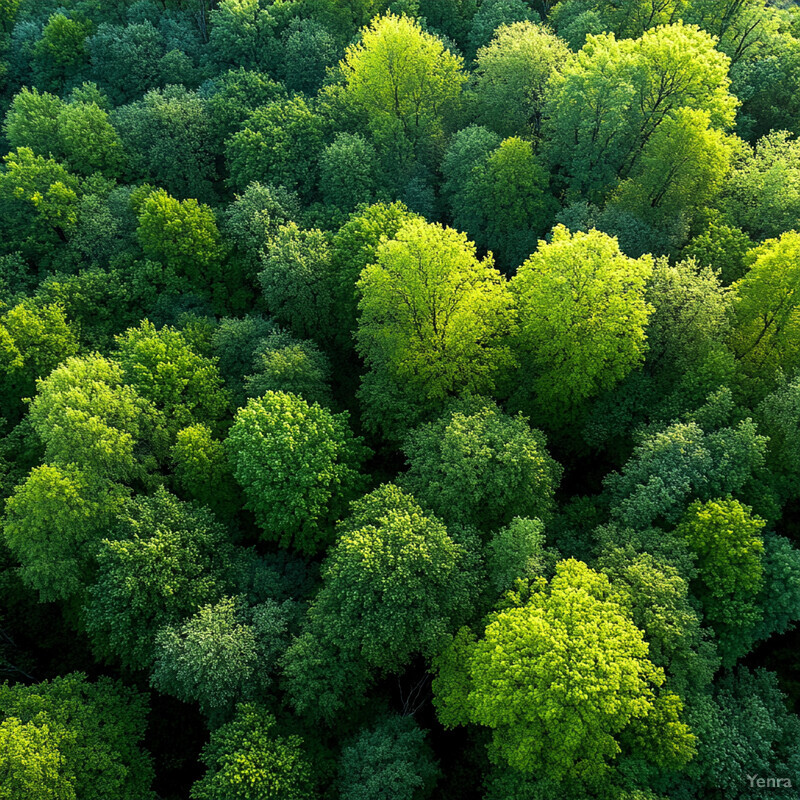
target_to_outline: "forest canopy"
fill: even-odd
[[[784,0],[0,0],[0,800],[796,800],[800,781],[800,80],[800,6]]]

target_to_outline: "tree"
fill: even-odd
[[[61,154],[58,126],[58,116],[64,104],[57,96],[44,92],[40,93],[36,88],[30,89],[24,87],[14,97],[4,119],[3,130],[11,148],[28,147],[35,153],[45,156]]]
[[[751,514],[751,509],[734,500],[717,500],[704,503],[696,502],[691,505],[675,531],[687,544],[696,557],[699,586],[697,593],[702,602],[706,619],[718,632],[720,649],[724,663],[732,663],[737,656],[744,655],[751,645],[752,639],[741,632],[757,625],[762,615],[754,601],[763,581],[762,557],[764,546],[761,534],[766,521]]]
[[[652,272],[652,260],[647,255],[635,260],[622,254],[616,240],[596,230],[572,234],[562,226],[556,226],[549,244],[541,241],[538,249],[519,269],[510,285],[518,306],[520,322],[515,348],[523,370],[533,375],[525,398],[520,394],[518,402],[533,411],[533,419],[550,419],[552,425],[564,425],[584,402],[617,383],[642,361],[645,348],[645,326],[651,309],[645,299],[645,285]]]
[[[359,469],[368,452],[360,440],[350,432],[347,413],[335,415],[316,404],[310,405],[298,396],[281,392],[267,392],[263,397],[249,400],[245,408],[239,410],[225,444],[236,479],[243,488],[248,508],[254,513],[265,539],[279,542],[284,547],[292,546],[304,553],[314,554],[331,542],[333,523],[341,516],[350,501],[364,485]]]
[[[515,517],[504,527],[494,533],[489,542],[487,550],[488,574],[493,588],[498,594],[513,588],[518,579],[527,580],[538,577],[543,573],[550,556],[555,554],[545,552],[545,541],[544,526],[540,520]]]
[[[523,23],[531,21],[538,21],[538,15],[530,10],[529,5],[523,0],[482,0],[473,18],[468,38],[468,45],[467,52],[472,58],[481,49],[488,45],[497,29],[510,26],[516,23]]]
[[[447,50],[438,38],[422,30],[417,22],[409,18],[390,14],[375,18],[362,32],[361,41],[348,47],[342,65],[346,99],[367,114],[371,130],[379,146],[390,151],[400,153],[407,149],[424,155],[427,148],[438,145],[444,131],[445,119],[457,103],[466,77],[462,71],[462,59]]]
[[[110,178],[119,178],[126,163],[126,158],[121,141],[110,120],[109,113],[95,103],[72,102],[64,106],[58,116],[59,136],[64,154],[65,163],[76,172],[87,175],[99,172]]]
[[[465,192],[472,197],[466,200],[469,206],[481,208],[481,230],[475,232],[477,242],[496,252],[500,264],[508,273],[516,269],[535,248],[540,234],[549,229],[558,204],[549,191],[549,175],[535,155],[530,143],[516,137],[504,140],[487,158],[484,165],[474,169]]]
[[[691,4],[683,0],[634,0],[621,6],[610,0],[592,0],[585,2],[576,3],[571,0],[561,0],[552,9],[551,18],[559,32],[565,35],[571,29],[594,31],[595,26],[600,30],[611,31],[619,38],[634,38],[642,35],[646,31],[664,25],[674,23]]]
[[[288,645],[289,625],[292,620],[294,605],[291,600],[281,604],[271,601],[249,609],[242,598],[224,597],[217,604],[203,606],[181,626],[165,626],[156,636],[157,657],[151,680],[153,686],[186,702],[198,701],[201,711],[215,721],[230,715],[236,702],[263,696],[270,683],[277,659]]]
[[[181,332],[167,325],[158,331],[152,323],[143,321],[139,327],[130,329],[116,338],[117,346],[116,359],[123,371],[125,383],[154,405],[163,416],[167,430],[172,440],[179,429],[198,422],[217,427],[228,410],[229,399],[222,385],[222,381],[214,361],[195,352]]]
[[[59,749],[60,731],[56,734],[47,724],[23,723],[16,717],[8,717],[0,725],[0,794],[0,798],[7,800],[22,797],[32,800],[76,800],[73,776],[64,768],[62,756]]]
[[[297,191],[306,198],[312,195],[317,182],[319,158],[323,149],[323,120],[300,95],[290,99],[274,101],[253,111],[239,130],[226,140],[225,151],[231,186],[240,191],[253,182],[268,178],[272,183]]]
[[[435,656],[472,609],[476,587],[474,559],[464,546],[454,541],[438,518],[426,514],[412,497],[391,484],[386,484],[351,505],[351,515],[339,525],[337,540],[324,562],[322,570],[323,585],[309,609],[309,633],[325,649],[339,651],[345,663],[352,662],[385,674],[401,672],[418,653],[428,660]],[[295,642],[286,655],[289,659],[308,643]],[[298,672],[295,679],[302,680],[304,675]]]
[[[56,800],[101,800],[112,797],[122,800],[153,800],[150,785],[154,777],[150,756],[140,746],[146,727],[147,704],[144,694],[103,676],[91,684],[82,673],[73,673],[31,685],[3,683],[0,688],[0,739],[4,734],[13,736],[14,750],[0,749],[0,764],[11,767],[10,775],[5,769],[0,773],[0,797]],[[41,794],[10,794],[26,779],[30,780],[32,770],[43,770],[36,777],[49,778],[53,792],[44,794],[47,783],[32,787]],[[35,762],[16,760],[26,751],[31,752]]]
[[[51,16],[43,27],[41,37],[32,48],[32,66],[34,81],[41,89],[60,91],[71,80],[84,64],[87,36],[91,33],[92,25],[89,20],[70,18],[61,13],[56,13]]]
[[[81,192],[79,180],[55,160],[36,155],[30,148],[22,147],[4,156],[5,168],[0,174],[0,210],[5,221],[7,234],[2,249],[7,253],[18,251],[29,261],[45,267],[58,264],[61,249],[74,229],[77,219],[77,208]]]
[[[227,532],[204,507],[180,501],[160,487],[153,496],[141,495],[127,502],[117,521],[112,537],[102,541],[98,556],[98,574],[85,608],[86,627],[97,655],[103,658],[117,658],[123,665],[136,669],[144,669],[152,666],[157,656],[155,641],[159,630],[166,625],[175,625],[204,605],[214,602],[226,593],[230,554]]]
[[[262,0],[223,0],[210,14],[211,29],[210,44],[216,58],[221,64],[233,67],[242,67],[253,70],[272,70],[276,64],[279,51],[279,45],[274,32],[278,22],[270,11],[271,4]]]
[[[60,468],[74,463],[87,473],[114,481],[131,481],[145,476],[146,472],[154,467],[152,446],[158,418],[156,410],[131,387],[124,384],[122,367],[98,355],[81,358],[70,358],[38,384],[38,394],[31,404],[29,418],[32,426],[44,444],[47,462]]]
[[[256,109],[278,100],[286,99],[286,89],[284,85],[272,79],[266,73],[246,69],[240,66],[222,73],[215,78],[200,91],[205,100],[206,111],[211,120],[215,138],[220,145],[231,135],[242,128],[245,122]]]
[[[644,296],[653,309],[646,325],[647,349],[642,370],[631,374],[617,387],[600,398],[590,413],[592,433],[600,441],[608,441],[615,435],[628,436],[640,421],[656,419],[666,421],[696,410],[709,396],[731,380],[735,373],[735,361],[729,348],[730,318],[735,298],[731,288],[722,285],[711,267],[701,267],[692,260],[671,263],[666,257],[655,260],[653,272]]]
[[[649,371],[666,373],[674,380],[678,371],[685,372],[697,369],[725,344],[730,330],[729,316],[733,306],[734,296],[732,290],[722,286],[710,267],[700,267],[691,260],[671,264],[665,259],[657,259],[646,295],[653,308],[647,327],[648,350],[646,356],[646,367]]]
[[[796,378],[791,380],[782,379],[776,389],[765,397],[754,410],[759,429],[768,439],[766,461],[772,484],[782,504],[800,496],[800,405],[800,383]]]
[[[626,179],[639,162],[645,147],[659,126],[678,109],[685,108],[708,112],[711,128],[723,130],[732,124],[737,101],[728,91],[728,58],[716,50],[711,36],[695,27],[677,23],[647,31],[637,40],[616,40],[612,34],[590,36],[578,54],[566,62],[561,73],[554,81],[546,107],[548,150],[552,163],[562,166],[574,191],[585,193],[593,202],[602,199],[619,178]]]
[[[477,121],[503,137],[539,135],[547,88],[550,81],[568,59],[569,51],[567,45],[547,28],[530,22],[517,22],[497,28],[490,43],[478,50],[473,78],[477,104]]]
[[[301,338],[312,338],[326,344],[333,335],[333,278],[330,260],[330,246],[328,238],[322,231],[315,229],[307,230],[299,228],[294,222],[280,227],[262,258],[262,270],[258,275],[267,309],[279,322],[288,325],[293,334]]]
[[[479,235],[485,225],[485,207],[480,189],[476,187],[476,176],[481,174],[490,156],[500,144],[501,138],[486,127],[471,125],[453,134],[442,159],[441,168],[443,176],[442,193],[448,204],[453,224],[456,229]]]
[[[91,579],[101,538],[109,529],[127,494],[122,486],[86,474],[72,464],[63,468],[49,465],[43,465],[34,469],[7,500],[2,530],[5,543],[21,564],[20,574],[25,584],[38,591],[41,601],[70,600],[83,593]]]
[[[217,360],[218,369],[232,398],[234,407],[241,407],[246,402],[245,377],[255,369],[257,356],[266,338],[276,330],[273,322],[259,315],[251,314],[241,318],[223,318],[215,329],[212,341],[214,355]]]
[[[665,117],[644,146],[636,165],[611,196],[612,203],[619,208],[632,213],[658,227],[688,225],[704,206],[713,201],[728,173],[735,146],[735,139],[712,127],[709,112],[681,107]]]
[[[314,342],[307,340],[298,340],[285,333],[275,332],[266,337],[254,358],[254,372],[245,378],[245,389],[249,397],[259,397],[271,391],[295,394],[310,403],[318,403],[323,406],[330,406],[332,402],[330,387],[332,369],[330,361]]]
[[[433,790],[439,771],[425,740],[427,731],[419,727],[412,717],[390,716],[363,730],[343,747],[339,763],[339,781],[342,800],[424,800]]]
[[[800,298],[798,291],[800,287],[800,234],[790,231],[751,250],[748,259],[750,267],[745,276],[736,286],[738,298],[735,308],[731,345],[745,375],[769,386],[775,379],[779,370],[790,372],[800,364],[796,329],[797,319],[796,309]]]
[[[79,91],[68,103],[53,95],[25,87],[14,97],[4,122],[4,131],[12,148],[28,147],[39,155],[52,157],[63,162],[71,169],[86,175],[99,171],[110,177],[118,177],[125,162],[125,157],[120,140],[110,121],[108,112],[98,104],[99,97],[83,99]]]
[[[204,747],[201,758],[206,767],[206,774],[192,786],[191,795],[194,800],[216,800],[223,797],[233,800],[271,800],[279,797],[288,800],[311,800],[315,796],[310,762],[303,749],[303,740],[297,735],[284,736],[279,733],[275,719],[266,709],[254,704],[240,704],[233,720],[212,732],[209,743]]]
[[[95,33],[86,42],[92,70],[92,77],[116,106],[138,99],[159,82],[159,71],[160,59],[165,55],[166,49],[164,38],[151,22],[146,20],[141,23],[129,24],[125,26],[102,22]]]
[[[621,530],[616,535],[603,533],[603,550],[597,564],[616,587],[626,589],[628,595],[625,605],[629,608],[634,624],[642,631],[649,646],[649,659],[666,673],[665,687],[676,692],[685,700],[690,710],[698,697],[707,692],[720,664],[715,645],[705,628],[701,628],[701,613],[688,584],[695,573],[689,565],[693,558],[682,546],[683,540],[665,534],[659,529],[640,537],[631,531]],[[650,543],[660,540],[664,543],[660,551]]]
[[[23,401],[34,394],[37,380],[45,377],[60,363],[79,351],[79,343],[77,332],[67,319],[61,306],[52,304],[38,306],[29,300],[24,301],[6,310],[0,317],[0,396],[5,414],[15,420],[20,412]]]
[[[661,753],[653,761],[682,766],[693,756],[695,738],[680,720],[681,703],[675,695],[656,692],[664,680],[663,672],[649,661],[647,643],[607,579],[576,560],[561,561],[549,586],[542,580],[533,584],[527,601],[511,596],[509,607],[492,614],[482,638],[476,641],[467,631],[461,633],[438,660],[438,676],[434,682],[434,697],[441,721],[449,726],[470,720],[493,729],[492,747],[496,756],[523,773],[541,774],[554,780],[579,779],[591,786],[602,782],[621,750],[620,737],[627,728],[637,729],[643,738],[661,739]]]
[[[196,286],[206,285],[221,274],[223,250],[214,212],[210,207],[193,199],[180,201],[172,197],[164,190],[156,190],[145,198],[138,210],[138,221],[137,236],[145,252],[149,257],[162,261],[181,275],[186,275]]]
[[[742,278],[746,269],[745,262],[747,253],[755,244],[740,228],[728,226],[724,223],[711,221],[705,230],[691,239],[684,249],[684,256],[693,259],[699,264],[717,271],[722,283],[729,285]]]
[[[469,400],[455,405],[437,420],[423,425],[410,433],[403,447],[410,468],[401,478],[401,484],[422,503],[447,522],[476,526],[485,531],[491,531],[510,523],[514,517],[549,517],[554,495],[563,470],[548,454],[544,437],[540,431],[532,430],[522,415],[512,417],[504,414],[490,401]]]
[[[687,780],[694,788],[705,787],[732,798],[740,791],[742,774],[785,777],[793,774],[800,759],[797,748],[800,725],[797,716],[787,710],[786,699],[780,688],[775,674],[762,669],[753,671],[741,668],[721,677],[715,685],[713,698],[700,703],[690,713],[694,727],[698,734],[698,751],[696,763],[690,766]],[[782,794],[771,787],[762,793]]]
[[[370,203],[375,197],[377,185],[377,157],[374,146],[361,136],[347,133],[339,133],[331,144],[321,154],[319,187],[323,202],[346,212],[352,212],[360,203]]]
[[[112,121],[128,153],[130,170],[138,177],[153,181],[178,198],[208,200],[215,199],[212,184],[216,179],[216,156],[211,120],[206,112],[205,103],[196,93],[188,91],[185,87],[172,85],[162,89],[151,89],[141,99],[115,109],[112,115]]]
[[[188,498],[208,507],[221,518],[231,518],[241,506],[240,492],[235,482],[222,442],[214,438],[211,428],[202,423],[198,423],[177,431],[171,453],[175,480],[179,487],[187,494]]]
[[[672,424],[643,438],[620,473],[610,473],[604,481],[612,511],[612,516],[625,525],[640,529],[649,527],[658,519],[675,526],[693,500],[703,501],[740,493],[764,464],[767,441],[758,432],[751,419],[746,419],[734,427],[722,427],[709,433],[695,422]]]
[[[283,189],[252,182],[241,195],[235,195],[234,201],[227,206],[220,216],[220,229],[232,251],[232,260],[240,262],[243,273],[252,286],[257,286],[257,274],[260,268],[262,252],[267,251],[276,237],[281,226],[286,224],[299,214],[296,197]]]
[[[340,51],[334,36],[326,27],[313,19],[300,19],[294,18],[283,34],[283,54],[282,62],[284,82],[290,91],[297,91],[312,95],[318,91],[325,81],[327,70],[336,64]]]
[[[474,246],[461,232],[413,219],[400,228],[395,238],[382,243],[375,262],[365,268],[356,286],[361,296],[357,348],[370,370],[363,379],[359,394],[365,405],[365,422],[373,429],[381,428],[389,437],[441,407],[446,398],[465,392],[490,394],[511,361],[507,340],[515,320],[512,300],[504,280],[493,267],[491,259],[477,260]]]

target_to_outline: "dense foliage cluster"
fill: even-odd
[[[682,800],[795,799],[800,785],[800,696],[797,624],[800,608],[800,8],[785,0],[0,0],[0,481],[0,800]]]

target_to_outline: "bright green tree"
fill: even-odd
[[[333,414],[316,404],[311,405],[297,396],[281,392],[267,392],[263,397],[251,400],[238,412],[225,445],[236,479],[242,487],[247,501],[246,507],[253,511],[265,539],[277,541],[284,547],[292,546],[304,553],[315,554],[332,540],[333,524],[344,512],[348,503],[364,485],[359,466],[368,452],[359,439],[350,432],[347,414]]]
[[[336,325],[338,332],[337,343],[349,351],[354,347],[353,335],[357,328],[358,306],[357,282],[364,268],[377,260],[378,250],[383,238],[393,239],[402,225],[416,216],[400,202],[390,203],[377,203],[353,212],[350,217],[339,229],[331,241],[331,269],[334,286]]]
[[[143,321],[139,327],[129,329],[117,337],[116,361],[122,368],[125,384],[133,388],[139,395],[152,403],[162,414],[171,438],[182,428],[197,422],[217,428],[228,410],[229,401],[215,363],[194,350],[181,332],[168,326],[158,330],[149,321]]]
[[[655,130],[679,108],[707,111],[712,128],[724,129],[732,124],[737,101],[729,92],[728,58],[715,49],[712,37],[696,27],[677,23],[648,30],[638,39],[616,40],[612,33],[589,37],[580,52],[566,62],[561,73],[554,82],[546,106],[548,149],[552,162],[563,167],[574,190],[588,194],[592,201],[602,198],[619,179],[631,176]]]
[[[736,285],[738,298],[735,308],[731,345],[746,376],[765,382],[768,387],[780,371],[791,372],[800,364],[800,339],[798,335],[800,292],[800,233],[789,231],[777,239],[769,240],[750,251],[747,260],[751,267]]]
[[[4,415],[14,421],[21,410],[23,401],[34,396],[37,380],[45,377],[64,360],[77,354],[79,347],[77,332],[67,319],[63,307],[56,305],[38,305],[27,299],[6,310],[0,317],[0,398],[2,402]]]
[[[658,226],[689,224],[702,208],[714,200],[727,176],[735,147],[735,139],[712,127],[709,113],[704,110],[678,108],[663,119],[643,148],[637,163],[611,197],[614,205]]]
[[[369,368],[358,393],[365,404],[365,422],[393,437],[430,411],[439,409],[447,398],[462,392],[491,393],[498,379],[512,362],[507,341],[515,320],[512,299],[505,281],[488,258],[480,262],[465,234],[420,220],[411,220],[401,227],[395,238],[380,245],[376,263],[366,266],[358,283],[360,316],[357,338],[359,352]]]
[[[222,518],[229,518],[238,511],[241,504],[240,493],[233,476],[222,441],[215,438],[210,428],[201,422],[189,426],[178,431],[171,452],[175,479],[178,485],[189,498],[206,506]]]
[[[199,286],[207,285],[221,273],[222,246],[214,212],[210,207],[193,199],[179,201],[162,189],[151,193],[144,200],[138,210],[137,236],[146,254],[172,268],[179,274],[187,277]]]
[[[681,702],[674,694],[657,693],[665,674],[648,659],[648,644],[606,577],[575,560],[561,561],[550,584],[541,579],[525,600],[521,598],[491,616],[482,638],[477,640],[465,628],[438,661],[439,674],[434,683],[434,695],[440,718],[447,725],[475,722],[493,729],[492,749],[497,756],[521,772],[539,774],[558,780],[577,778],[596,786],[608,775],[610,765],[621,752],[620,737],[629,728],[637,729],[642,737],[660,741],[660,759],[664,765],[681,766],[693,756],[695,738],[680,720]]]
[[[28,260],[46,266],[57,263],[60,251],[75,227],[81,190],[78,178],[67,171],[65,167],[52,159],[37,155],[28,147],[21,147],[4,156],[5,168],[0,174],[0,211],[5,221],[4,252],[18,251]]]
[[[67,600],[81,594],[91,579],[101,538],[106,535],[127,494],[124,487],[85,473],[73,465],[62,467],[44,465],[34,469],[6,502],[2,531],[5,542],[21,564],[20,574],[24,583],[38,591],[41,601]]]
[[[445,118],[458,101],[466,76],[462,71],[462,59],[447,50],[440,39],[422,30],[414,19],[389,14],[375,19],[363,31],[359,42],[349,47],[341,64],[345,85],[345,98],[367,114],[371,131],[381,147],[401,153],[405,148],[419,152],[438,143],[444,132]]]
[[[783,232],[794,228],[800,215],[800,144],[796,139],[791,139],[787,131],[775,131],[759,139],[753,147],[743,147],[726,182],[720,204],[727,218],[756,240],[780,236]]]
[[[124,375],[120,366],[98,355],[70,359],[39,383],[37,396],[32,403],[29,416],[32,426],[44,444],[47,461],[56,466],[76,464],[84,471],[114,481],[127,481],[143,477],[147,470],[153,468],[153,444],[158,415],[154,407],[124,382]]]
[[[564,424],[581,404],[617,383],[643,360],[645,348],[645,326],[651,309],[645,299],[645,285],[652,272],[652,258],[645,256],[635,260],[622,254],[616,240],[596,230],[572,234],[562,226],[556,226],[550,242],[540,242],[539,248],[519,269],[511,283],[519,314],[519,331],[516,343],[516,351],[525,374],[532,375],[519,397],[520,404],[534,411],[534,419],[551,420],[551,424]]]
[[[265,800],[312,800],[315,796],[310,762],[303,748],[303,740],[297,735],[284,736],[278,732],[275,717],[264,708],[254,704],[240,704],[233,720],[212,732],[209,743],[204,747],[201,758],[206,767],[206,774],[192,786],[191,795],[194,800]]]
[[[744,654],[752,642],[745,636],[743,646],[741,631],[755,626],[761,619],[761,613],[754,600],[763,582],[763,559],[764,545],[761,533],[766,522],[751,513],[751,509],[735,500],[713,500],[705,503],[695,502],[688,509],[675,533],[686,541],[688,548],[696,555],[698,579],[700,583],[699,595],[707,621],[714,627],[718,634],[720,651],[725,662],[730,663],[736,656]]]
[[[74,778],[64,764],[59,745],[62,734],[61,730],[53,731],[48,723],[22,723],[18,718],[11,716],[0,722],[0,799],[5,800],[16,800],[23,797],[27,800],[77,800],[75,791]]]

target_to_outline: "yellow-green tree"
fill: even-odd
[[[462,59],[447,50],[440,39],[422,30],[417,22],[409,18],[390,14],[373,20],[370,26],[363,29],[360,42],[349,47],[340,66],[344,75],[346,98],[369,116],[369,124],[377,141],[384,147],[402,150],[404,146],[415,150],[427,141],[435,143],[442,138],[445,118],[458,101],[466,76],[462,70]]]
[[[511,283],[519,314],[519,330],[516,342],[516,351],[526,378],[519,381],[518,402],[535,413],[535,419],[548,419],[554,424],[566,421],[581,404],[617,383],[643,360],[645,349],[645,326],[651,310],[645,299],[645,285],[652,272],[652,260],[648,255],[635,260],[622,253],[616,240],[596,230],[572,234],[562,226],[557,226],[549,243],[541,242],[537,251],[522,265]]]
[[[528,596],[509,594],[508,606],[492,615],[480,640],[465,627],[438,660],[438,675],[434,682],[434,700],[441,721],[447,726],[473,722],[493,729],[492,749],[496,757],[520,771],[559,781],[573,778],[595,787],[609,772],[609,765],[622,753],[621,734],[635,732],[640,754],[663,766],[681,766],[694,755],[694,736],[680,719],[681,701],[674,695],[658,692],[665,674],[648,659],[648,645],[620,596],[605,577],[576,560],[561,561],[550,584],[540,578]]]
[[[759,381],[769,382],[775,379],[779,371],[790,372],[800,363],[800,315],[797,308],[800,303],[800,233],[789,231],[777,239],[769,239],[746,256],[751,268],[735,286],[739,295],[735,310],[731,344],[745,374]]]
[[[507,340],[514,324],[513,302],[506,283],[489,258],[479,261],[474,246],[463,233],[415,218],[402,226],[395,237],[379,246],[377,261],[365,268],[357,285],[361,295],[357,348],[370,370],[364,377],[360,391],[369,425],[394,437],[426,414],[439,409],[447,398],[465,392],[491,394],[499,377],[512,361]]]

